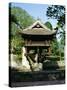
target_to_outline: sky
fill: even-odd
[[[33,18],[37,20],[38,18],[44,23],[48,21],[52,24],[53,28],[57,27],[56,26],[57,20],[55,19],[48,19],[48,17],[46,15],[47,7],[50,5],[44,4],[38,4],[24,3],[12,3],[12,6],[17,7],[19,7],[27,11]]]

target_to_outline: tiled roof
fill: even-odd
[[[37,21],[27,28],[21,31],[22,34],[33,35],[51,35],[56,34],[56,30],[51,30],[48,28],[42,23],[38,20],[39,21]]]

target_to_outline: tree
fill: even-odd
[[[64,6],[56,5],[52,5],[48,7],[47,10],[46,14],[49,18],[56,19],[57,19],[58,23],[56,23],[60,25],[60,27],[64,27],[65,23],[65,7]]]
[[[9,39],[11,39],[9,41],[10,49],[13,48],[16,54],[17,53],[19,52],[17,51],[21,51],[21,50],[23,43],[22,44],[23,40],[20,34],[19,36],[19,33],[18,33],[20,29],[22,30],[32,24],[34,20],[32,17],[33,16],[31,16],[24,10],[18,7],[12,7],[10,4],[9,9],[9,25],[10,31],[9,29],[10,34],[8,35],[10,35]]]
[[[64,6],[56,5],[52,5],[48,7],[47,10],[46,14],[49,18],[56,19],[57,19],[58,23],[57,21],[57,25],[60,35],[63,36],[61,35],[62,33],[64,38],[65,36],[65,7]],[[63,29],[62,30],[61,32],[59,28]]]
[[[54,39],[52,42],[51,46],[52,54],[53,55],[59,55],[59,51],[60,53],[59,48],[59,41],[58,43],[57,39]]]
[[[60,39],[60,48],[59,46],[60,50],[60,54],[61,52],[61,45],[62,43],[63,50],[64,52],[65,39],[65,7],[60,5],[50,5],[47,9],[46,15],[50,18],[58,20],[57,21],[57,27],[55,27],[59,29],[58,30],[57,36],[59,33]]]
[[[50,22],[47,21],[45,24],[51,31],[53,28]]]
[[[52,55],[58,55],[59,53],[59,48],[58,50],[59,46],[59,44],[56,37],[52,42],[51,45],[51,49]],[[51,31],[53,28],[52,24],[51,23],[47,21],[45,24]]]
[[[11,15],[13,15],[14,17],[17,17],[13,19],[19,22],[18,22],[23,28],[26,28],[28,26],[33,23],[34,20],[33,17],[29,15],[26,11],[18,7],[11,7]],[[16,18],[17,18],[17,19]]]

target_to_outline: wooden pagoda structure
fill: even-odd
[[[46,57],[46,56],[51,54],[51,42],[56,36],[56,30],[51,30],[46,27],[41,21],[37,20],[37,21],[32,24],[32,25],[25,29],[21,31],[21,34],[24,39],[24,45],[26,49],[26,55],[30,55],[30,53],[33,58],[32,60],[35,61],[34,59],[36,54],[38,54],[37,61],[38,62],[42,62]]]

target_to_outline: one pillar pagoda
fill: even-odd
[[[25,29],[21,31],[21,34],[24,40],[24,46],[26,50],[26,54],[25,54],[27,58],[29,56],[33,62],[34,62],[38,61],[36,62],[41,63],[46,59],[47,54],[48,55],[50,56],[51,52],[51,42],[56,36],[56,30],[51,30],[46,27],[41,21],[37,20],[37,21],[32,24],[32,25]]]

